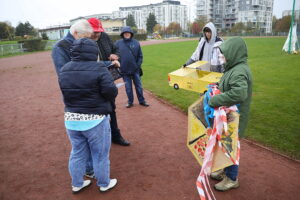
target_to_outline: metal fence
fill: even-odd
[[[2,56],[12,54],[21,53],[26,52],[26,49],[24,48],[22,43],[17,43],[19,44],[10,44],[0,45],[0,56]],[[45,44],[45,49],[43,50],[51,50],[53,46],[56,42],[57,41],[47,41],[46,46]]]
[[[21,53],[24,52],[23,44],[7,44],[3,45],[0,45],[0,56],[6,55],[9,54]]]

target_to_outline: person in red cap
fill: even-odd
[[[119,53],[117,48],[107,33],[105,33],[102,25],[101,21],[96,18],[89,18],[88,21],[93,29],[94,33],[92,34],[91,39],[95,40],[97,42],[99,49],[99,55],[100,61],[111,61],[118,60],[119,58]],[[116,113],[115,111],[116,107],[115,102],[112,102],[113,111],[110,113],[111,119],[110,124],[111,126],[112,142],[123,146],[129,146],[130,144],[128,141],[123,138],[118,127]]]

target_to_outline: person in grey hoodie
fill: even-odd
[[[183,66],[184,67],[193,63],[197,61],[208,61],[211,66],[211,71],[223,72],[225,70],[224,69],[221,65],[218,60],[218,56],[220,53],[219,48],[218,48],[223,41],[222,39],[217,36],[217,32],[215,27],[213,23],[211,22],[210,22],[205,25],[203,29],[203,33],[204,37],[201,38],[196,49],[192,55],[189,59]]]

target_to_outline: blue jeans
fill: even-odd
[[[109,121],[109,117],[105,117],[102,122],[95,127],[86,131],[76,131],[67,129],[67,133],[69,137],[72,146],[72,150],[70,154],[69,163],[69,170],[72,180],[72,185],[78,187],[82,186],[83,182],[83,177],[86,171],[86,164],[89,158],[90,152],[92,157],[95,176],[97,180],[97,185],[104,187],[108,186],[110,179],[110,165],[109,154],[111,143],[111,133]]]
[[[140,77],[139,72],[138,72],[131,75],[123,75],[123,79],[125,83],[126,94],[127,94],[128,99],[128,103],[131,104],[133,103],[134,99],[132,85],[132,80],[135,86],[137,96],[139,103],[144,103],[145,101],[143,94],[143,90],[141,81]]]
[[[238,175],[238,170],[239,166],[237,165],[233,165],[228,167],[227,167],[224,169],[226,176],[230,178],[231,180],[235,181]]]

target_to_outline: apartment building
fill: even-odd
[[[270,33],[272,29],[273,4],[274,0],[197,0],[196,9],[196,13],[197,17],[205,17],[209,20],[214,22],[218,30],[219,29],[230,29],[235,23],[242,22],[246,24],[251,24],[253,28],[257,28],[261,30],[261,32]]]
[[[121,7],[120,6],[119,11],[114,11],[112,14],[114,19],[116,17],[123,18],[127,18],[128,15],[131,14],[133,15],[138,29],[142,29],[146,30],[146,25],[147,19],[150,13],[152,13],[155,15],[157,23],[164,27],[167,27],[171,22],[175,22],[179,23],[182,29],[185,30],[187,29],[187,23],[188,19],[187,6],[185,5],[181,5],[180,1],[163,0],[163,2],[159,3],[146,5],[126,7]]]

